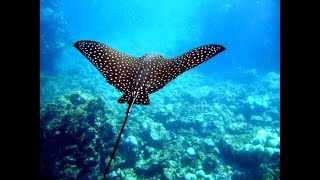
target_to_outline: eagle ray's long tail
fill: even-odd
[[[131,110],[131,108],[134,103],[134,102],[138,95],[138,92],[137,94],[132,101],[133,102],[128,103],[128,107],[126,112],[126,116],[120,132],[115,145],[109,161],[106,169],[104,173],[103,180],[105,180],[106,177],[109,171],[111,164],[112,161],[116,151],[121,138],[121,136],[123,132],[125,126],[130,112]]]

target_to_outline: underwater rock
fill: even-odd
[[[217,168],[218,164],[218,158],[215,156],[209,155],[211,156],[207,156],[202,162],[202,166],[204,171],[208,173],[213,173],[216,168]]]
[[[213,180],[213,179],[212,175],[210,175],[204,174],[206,173],[202,170],[198,170],[197,172],[196,170],[196,177],[197,175],[198,179],[200,178],[204,178],[206,180]]]
[[[137,175],[141,177],[155,177],[159,174],[162,174],[164,166],[165,165],[161,164],[161,160],[159,163],[159,160],[149,160],[147,161],[143,159],[141,159],[135,163],[135,167],[134,170]]]
[[[196,175],[191,173],[187,173],[184,178],[186,179],[184,180],[196,180],[197,178],[197,176]]]
[[[264,146],[260,144],[257,144],[259,145],[255,145],[253,148],[253,151],[259,154],[263,153],[264,151]]]
[[[149,127],[147,122],[144,121],[142,124],[142,130],[148,130],[148,126]]]
[[[187,155],[190,157],[192,157],[196,155],[196,154],[195,150],[191,147],[190,146],[187,150]]]
[[[125,169],[129,168],[134,167],[135,163],[139,160],[140,156],[143,156],[143,151],[140,150],[138,142],[135,136],[134,136],[131,135],[126,138],[123,138],[123,142],[120,142],[118,151],[119,155],[117,156],[119,159],[120,160],[115,160],[115,168]]]
[[[157,147],[164,145],[162,144],[170,140],[170,134],[161,123],[159,123],[153,122],[155,123],[150,123],[149,126],[150,129],[149,130],[150,142],[153,142],[153,146],[154,145]]]
[[[148,170],[148,163],[143,159],[140,160],[135,163],[135,169],[138,169],[146,171]]]
[[[214,177],[210,174],[208,175],[207,175],[203,178],[206,180],[215,180],[215,178],[212,178]]]
[[[198,158],[198,156],[195,151],[192,147],[189,147],[186,151],[182,156],[181,163],[182,166],[194,166],[197,158]]]
[[[172,167],[176,167],[178,165],[176,161],[170,160],[169,161],[169,166]]]
[[[274,148],[266,147],[264,153],[265,151],[265,153],[267,157],[268,158],[279,157],[280,155],[280,149],[278,148]]]
[[[131,146],[135,146],[133,147],[138,146],[138,142],[136,138],[135,137],[131,135],[132,136],[128,136],[125,141],[127,143]]]
[[[259,144],[263,145],[266,141],[267,137],[262,135],[259,135],[255,137],[252,142],[253,145],[259,145]]]
[[[183,154],[181,160],[181,166],[189,166],[189,167],[194,165],[195,158],[193,158],[187,155],[188,154]]]
[[[112,180],[117,178],[117,174],[116,171],[112,171],[108,176],[108,178],[111,178]]]
[[[273,72],[271,72],[267,74],[262,80],[263,83],[269,88],[275,90],[279,90],[280,88],[280,74]]]
[[[133,168],[129,168],[123,169],[118,168],[118,169],[110,173],[106,179],[116,180],[121,179],[137,179],[137,175],[135,173]],[[109,176],[112,175],[112,177]],[[116,173],[113,173],[114,172]]]
[[[253,151],[254,147],[254,145],[252,144],[245,144],[243,148],[243,150],[248,152],[251,151],[249,152]]]
[[[86,102],[86,99],[78,93],[73,93],[68,97],[70,101],[73,105],[78,105],[82,104]]]
[[[76,179],[80,177],[87,178],[95,177],[100,173],[99,166],[105,167],[104,160],[104,159],[111,153],[105,150],[113,146],[113,139],[116,138],[112,128],[105,120],[105,111],[103,101],[99,98],[94,98],[92,95],[79,92],[75,92],[61,97],[53,103],[47,104],[40,114],[40,129],[41,133],[40,140],[41,150],[40,154],[41,158],[41,175],[47,173],[53,179]],[[91,106],[97,107],[92,110]]]
[[[246,120],[244,116],[241,114],[237,116],[236,115],[235,121],[242,122]]]
[[[232,141],[233,140],[231,140],[227,137],[228,138],[224,138],[220,140],[217,144],[217,145],[219,148],[219,150],[222,154],[223,155],[227,157],[232,157],[236,150],[234,145]]]
[[[197,178],[198,177],[205,177],[206,175],[204,171],[203,170],[200,170],[196,171]]]
[[[269,147],[274,148],[278,146],[279,142],[278,140],[274,139],[269,139],[266,143],[266,147]]]
[[[168,105],[159,106],[159,107],[158,111],[155,111],[154,114],[154,118],[157,119],[169,119],[167,118],[172,117],[174,111],[173,110],[173,104],[166,104]]]
[[[204,140],[204,144],[209,148],[211,148],[215,147],[215,143],[211,138],[207,138]]]
[[[235,122],[230,124],[229,124],[226,129],[229,133],[236,134],[241,134],[245,133],[246,127],[247,129],[247,124],[243,122]]]
[[[280,154],[280,149],[278,148],[274,148],[266,147],[264,153],[265,151],[265,153],[268,158],[272,158],[274,156],[279,156]]]
[[[145,152],[145,157],[148,158],[149,158],[155,153],[156,149],[152,147],[146,146],[145,150],[146,149],[144,152]]]
[[[76,179],[79,173],[81,168],[79,168],[75,165],[66,164],[64,167],[63,176],[68,177],[74,179]]]
[[[260,129],[257,134],[257,136],[253,138],[252,143],[253,144],[247,144],[242,148],[242,152],[245,153],[250,153],[248,154],[252,157],[250,158],[256,158],[261,163],[265,161],[270,162],[272,161],[271,157],[274,157],[274,154],[280,153],[280,149],[278,148],[280,143],[280,138],[279,138],[277,133],[272,133],[269,131],[264,130],[266,129]]]
[[[173,168],[164,168],[164,180],[178,179],[176,172],[177,171]]]
[[[270,102],[270,98],[268,94],[264,95],[254,96],[248,96],[246,101],[247,103],[251,109],[255,109],[266,110],[269,106]]]
[[[278,148],[274,148],[273,150],[275,155],[280,155],[280,149]]]
[[[258,125],[262,125],[266,126],[271,124],[270,123],[272,122],[272,119],[270,117],[266,116],[264,116],[252,115],[250,118],[251,123],[254,124]]]
[[[257,134],[258,134],[253,140],[253,144],[261,144],[267,147],[272,147],[272,148],[281,146],[280,145],[280,138],[278,134],[279,133],[272,133],[268,131],[264,130],[266,129],[263,129],[259,130]],[[259,143],[256,142],[258,141]]]
[[[202,144],[204,148],[203,150],[207,152],[213,152],[213,151],[217,153],[219,153],[219,151],[217,147],[216,146],[215,142],[210,138],[206,138],[203,142]]]
[[[265,129],[261,129],[256,133],[260,136],[267,136],[268,134],[268,133]]]
[[[219,148],[220,152],[224,159],[227,163],[234,163],[246,169],[257,168],[262,163],[262,159],[261,158],[263,154],[263,152],[259,154],[260,153],[255,153],[261,151],[261,146],[264,147],[261,145],[257,145],[257,146],[250,144],[246,144],[245,146],[243,142],[248,141],[245,139],[235,139],[235,137],[229,136],[224,136],[224,138],[220,140],[217,144]]]

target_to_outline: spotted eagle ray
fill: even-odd
[[[101,73],[106,78],[107,82],[114,86],[119,91],[124,94],[118,100],[119,103],[128,103],[128,107],[126,111],[126,115],[115,145],[103,177],[105,179],[118,146],[122,134],[130,112],[131,108],[133,104],[146,105],[150,104],[149,95],[159,90],[182,73],[208,60],[226,49],[220,45],[212,44],[201,46],[193,49],[177,57],[168,59],[158,54],[146,54],[141,57],[136,57],[130,56],[115,50],[108,46],[98,42],[92,41],[79,41],[73,44]]]

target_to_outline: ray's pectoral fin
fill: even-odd
[[[109,83],[115,87],[121,92],[126,93],[124,92],[129,92],[129,87],[133,86],[132,85],[132,81],[130,81],[134,72],[135,65],[138,64],[138,59],[120,52],[108,46],[98,42],[93,41],[89,41],[83,40],[85,41],[79,41],[73,44],[93,65],[94,65],[106,79],[108,83]]]
[[[165,59],[168,60],[155,70],[157,75],[155,81],[156,86],[152,88],[150,88],[149,92],[150,94],[159,90],[162,88],[172,80],[184,72],[199,65],[200,64],[208,60],[226,49],[223,46],[219,45],[205,45],[191,50],[177,57],[169,59]]]
[[[169,60],[173,61],[171,62],[178,68],[176,68],[178,72],[174,72],[177,74],[175,75],[178,75],[190,69],[195,67],[204,62],[208,60],[214,56],[225,50],[225,47],[224,47],[220,45],[216,45],[210,44],[212,45],[207,45],[201,46],[197,48],[191,50],[175,58]]]

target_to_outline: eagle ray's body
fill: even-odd
[[[218,45],[205,45],[191,50],[177,57],[169,59],[165,59],[163,56],[156,54],[146,54],[139,58],[130,56],[117,51],[101,43],[93,41],[77,41],[74,45],[82,54],[86,56],[89,60],[101,73],[105,77],[107,81],[123,94],[117,102],[122,103],[128,102],[128,106],[124,122],[108,164],[103,179],[105,179],[111,164],[111,162],[115,153],[132,106],[133,104],[148,105],[150,102],[148,95],[157,91],[164,87],[168,83],[179,75],[188,70],[206,61],[226,49],[222,46]]]

